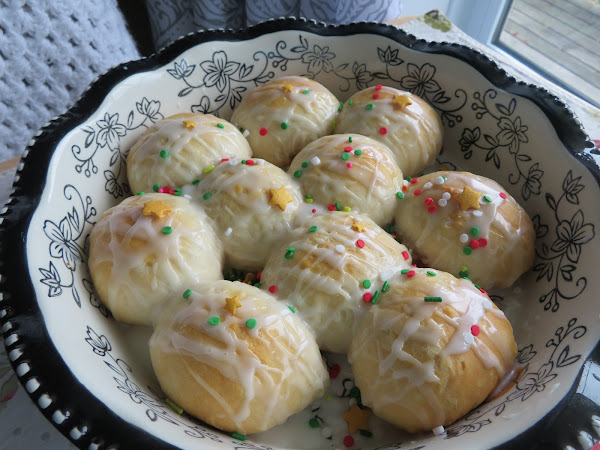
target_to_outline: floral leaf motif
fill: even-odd
[[[484,137],[487,143],[494,147],[498,147],[500,145],[497,139],[494,137],[487,134],[485,134]]]
[[[142,115],[147,117],[153,123],[163,118],[162,113],[161,115],[160,110],[161,102],[154,100],[150,101],[145,97],[143,97],[141,102],[136,102],[136,108],[138,112]],[[128,127],[132,127],[131,126],[128,122]]]
[[[111,116],[107,113],[105,113],[104,119],[96,122],[97,125],[100,129],[96,136],[96,142],[102,148],[108,145],[109,149],[113,150],[119,147],[120,137],[125,136],[127,132],[127,128],[122,124],[118,123],[119,115],[117,112]]]
[[[573,281],[573,277],[572,273],[576,268],[577,267],[571,264],[570,264],[565,265],[560,267],[561,274],[564,280],[569,282]]]
[[[109,193],[115,198],[117,198],[123,195],[123,188],[119,184],[113,172],[109,170],[104,171],[104,176],[106,180],[105,186],[105,190]]]
[[[88,336],[85,340],[93,349],[94,353],[100,356],[105,356],[106,353],[111,351],[112,349],[111,345],[107,339],[104,335],[99,335],[91,328],[87,325],[87,332]]]
[[[366,89],[368,85],[374,78],[370,72],[366,69],[366,64],[359,64],[355,62],[353,65],[352,70],[355,77],[357,88],[361,90]]]
[[[308,43],[306,39],[301,35],[299,35],[299,39],[300,45],[292,48],[291,51],[295,53],[301,53],[307,50],[308,50]]]
[[[78,291],[75,287],[72,287],[71,291],[76,304],[77,304],[78,307],[81,308],[81,300]]]
[[[451,99],[445,95],[445,91],[440,91],[436,93],[431,100],[432,102],[440,104],[446,103]]]
[[[533,346],[531,343],[529,346],[525,347],[521,350],[519,352],[517,356],[517,360],[520,364],[524,364],[532,360],[537,354],[537,352],[533,350]]]
[[[188,94],[192,92],[193,88],[191,87],[188,87],[184,88],[178,92],[178,96],[181,97],[187,96]]]
[[[536,279],[536,281],[538,281],[543,278],[546,277],[547,281],[551,281],[552,277],[554,273],[553,268],[554,267],[552,262],[548,263],[541,263],[534,266],[533,270],[535,271],[539,271],[539,273]]]
[[[494,413],[496,417],[497,416],[501,415],[505,408],[506,404],[507,403],[501,403],[496,409]]]
[[[556,201],[551,193],[546,193],[546,201],[550,208],[554,211],[556,211],[557,205]]]
[[[242,79],[247,77],[251,73],[253,69],[253,65],[247,66],[245,65],[247,64],[242,64],[240,67],[239,71],[239,75]]]
[[[49,268],[48,270],[41,268],[38,269],[45,278],[39,281],[49,287],[48,296],[51,297],[55,297],[61,295],[62,291],[60,275],[57,270],[52,261],[50,261]]]
[[[536,214],[532,219],[532,221],[536,235],[536,239],[540,239],[546,236],[549,230],[548,226],[541,224],[541,219],[539,214]],[[555,209],[554,207],[553,210]]]
[[[461,146],[461,151],[466,151],[481,138],[481,131],[479,127],[477,127],[473,129],[466,128],[464,129],[460,140],[458,141]]]
[[[377,48],[378,57],[382,63],[391,65],[392,66],[396,66],[402,64],[404,61],[398,57],[398,49],[392,50],[390,45],[384,50],[380,48]]]
[[[570,349],[569,345],[567,344],[563,349],[559,355],[557,359],[557,363],[556,366],[559,367],[564,367],[572,364],[576,362],[580,359],[580,355],[575,355],[570,357],[568,356]]]
[[[212,61],[205,61],[200,64],[200,67],[204,70],[205,74],[203,81],[207,88],[208,87],[216,86],[219,92],[224,92],[229,85],[231,76],[238,70],[240,64],[236,62],[232,62],[228,61],[227,54],[223,51],[216,51],[213,55]]]
[[[578,193],[584,189],[584,185],[580,184],[581,176],[573,179],[572,170],[569,170],[563,182],[562,189],[566,196],[567,201],[572,204],[579,205]]]
[[[86,126],[81,130],[87,134],[84,145],[86,149],[87,148],[93,143],[95,136],[95,131],[92,127]]]
[[[425,93],[432,93],[441,90],[441,88],[437,82],[433,78],[436,71],[435,67],[428,63],[423,64],[420,68],[414,64],[410,63],[407,66],[408,75],[404,77],[400,81],[402,87],[421,97],[423,97]]]
[[[72,229],[67,218],[63,218],[58,226],[53,222],[48,220],[44,221],[44,232],[51,241],[50,246],[50,255],[54,258],[62,258],[65,265],[69,270],[74,271],[76,267],[76,261],[78,260],[83,261],[83,256],[79,247],[72,239]]]
[[[546,384],[556,378],[557,374],[551,372],[554,368],[554,363],[550,361],[539,368],[537,373],[531,373],[527,374],[517,382],[517,389],[522,392],[521,401],[525,401],[530,397],[537,392],[542,392],[545,388]]]
[[[327,73],[333,71],[333,67],[331,60],[335,58],[335,54],[330,52],[328,46],[322,47],[314,44],[312,52],[307,52],[302,55],[302,62],[308,65],[307,69],[309,73],[315,75],[323,71]]]
[[[539,169],[539,163],[535,163],[530,167],[524,183],[521,190],[521,194],[526,201],[532,194],[539,195],[541,190],[541,178],[544,172]]]
[[[200,113],[205,114],[209,112],[210,108],[210,100],[208,96],[204,95],[201,99],[199,104],[197,105],[192,105],[191,110],[195,113]]]
[[[594,225],[590,223],[584,223],[584,216],[582,211],[578,210],[574,215],[570,221],[563,220],[558,225],[556,229],[557,238],[551,246],[551,250],[561,253],[565,251],[568,259],[573,263],[577,263],[579,259],[582,245],[590,241],[595,236]]]

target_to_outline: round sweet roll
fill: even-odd
[[[217,232],[223,243],[226,259],[226,265],[231,268],[246,270],[260,270],[264,265],[270,251],[292,227],[302,201],[300,188],[293,178],[276,166],[263,160],[248,159],[243,161],[232,160],[221,163],[198,184],[193,186],[192,197],[200,204],[215,223]]]
[[[188,413],[221,430],[246,434],[264,431],[285,421],[288,417],[304,408],[323,394],[328,382],[328,374],[312,332],[287,305],[255,287],[238,282],[219,281],[200,284],[177,295],[163,311],[149,342],[151,359],[156,375],[165,394]]]
[[[191,183],[220,160],[235,157],[241,159],[250,158],[252,153],[249,145],[238,129],[225,120],[210,115],[200,114],[182,113],[158,121],[145,131],[131,148],[127,160],[127,173],[132,192],[151,191],[154,185],[172,188],[179,187]]]
[[[323,350],[341,353],[347,352],[354,330],[364,314],[378,302],[383,290],[385,281],[395,273],[410,266],[411,257],[405,246],[398,243],[387,233],[366,216],[335,211],[325,213],[306,220],[289,234],[281,246],[272,252],[261,275],[262,287],[271,291],[277,297],[290,303],[315,332],[319,346]]]
[[[192,282],[222,279],[223,250],[220,242],[210,225],[208,217],[201,209],[184,198],[166,194],[151,193],[128,198],[105,212],[92,229],[90,239],[90,252],[88,264],[95,288],[100,299],[119,321],[139,325],[152,325],[156,309],[172,289],[180,289]]]
[[[379,85],[356,93],[345,104],[337,122],[336,133],[356,133],[370,137],[388,146],[394,155],[397,163],[405,176],[414,176],[435,162],[435,158],[441,150],[443,139],[443,126],[440,118],[430,105],[418,96],[408,92],[389,87]]]
[[[384,145],[368,137],[352,134],[322,137],[306,146],[292,161],[288,173],[297,178],[303,189],[304,194],[310,196],[315,202],[323,204],[337,204],[349,207],[354,211],[368,215],[376,224],[383,225],[392,221],[397,199],[396,194],[402,187],[402,173],[395,162],[390,150]]]
[[[332,133],[340,102],[336,98],[329,90],[319,83],[304,77],[290,76],[276,79],[260,86],[248,94],[233,112],[231,122],[244,130],[255,157],[262,158],[282,168],[287,167],[298,152],[309,143],[318,138]]]
[[[505,316],[488,297],[466,279],[458,279],[447,273],[429,269],[415,268],[391,278],[388,289],[380,303],[368,311],[353,337],[348,356],[363,403],[372,408],[377,416],[411,433],[430,431],[437,427],[449,425],[485,400],[512,367],[517,350],[511,326]]]
[[[436,172],[404,182],[402,193],[404,198],[397,202],[396,219],[396,231],[406,245],[415,250],[415,254],[426,266],[438,268],[462,277],[466,276],[486,289],[508,287],[532,266],[535,254],[535,232],[532,222],[523,208],[495,181],[466,172]]]

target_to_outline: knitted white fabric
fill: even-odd
[[[82,92],[96,75],[119,63],[140,57],[137,49],[115,0],[80,1],[76,0],[0,0],[0,161],[20,155],[34,133],[51,118],[66,111],[79,97]]]

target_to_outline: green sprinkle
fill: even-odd
[[[212,316],[214,317],[210,317],[208,322],[210,323],[208,324],[215,326],[219,324],[220,324],[220,317],[216,316]]]
[[[470,246],[467,246],[463,248],[463,253],[466,255],[471,255],[473,250]]]
[[[364,288],[369,289],[371,286],[371,281],[367,279],[366,279],[362,282]]]
[[[286,259],[290,259],[294,256],[294,252],[292,251],[287,251],[284,256]]]
[[[442,302],[442,298],[440,297],[424,297],[424,301],[427,302]]]
[[[368,110],[372,110],[374,107],[375,106],[371,103],[369,103],[366,105],[366,109]]]
[[[309,232],[316,232],[318,229],[318,227],[316,226],[310,226],[308,229]]]
[[[351,208],[347,206],[344,206],[343,209],[345,212],[351,212]]]
[[[290,305],[287,305],[289,309],[292,313],[295,313],[296,312],[294,308]]]
[[[371,302],[373,304],[375,304],[379,295],[380,295],[380,291],[378,290],[376,290],[373,295]]]
[[[257,323],[256,319],[252,318],[251,318],[246,321],[246,327],[250,329],[252,329],[256,327]]]
[[[208,173],[212,172],[215,168],[215,166],[213,165],[211,165],[209,166],[204,169],[203,168],[203,173]]]
[[[432,276],[436,276],[437,274],[438,273],[429,270],[425,273],[427,273],[427,275]]]
[[[222,130],[224,127],[225,126],[221,123],[217,123],[217,127],[221,128]]]
[[[295,248],[294,247],[293,247],[286,248],[286,251],[291,251],[291,252],[295,251]]]
[[[169,155],[168,151],[164,149],[160,151],[159,156],[164,159],[165,157],[166,159]]]
[[[172,228],[170,226],[166,226],[161,230],[163,234],[167,235],[172,233]]]
[[[358,156],[362,155],[363,153],[363,151],[359,149],[358,149],[354,151],[354,154]]]
[[[339,203],[335,203],[336,210],[339,211],[340,211],[340,208]]]
[[[360,390],[358,387],[354,386],[355,387],[352,387],[349,393],[350,397],[354,398],[358,398],[360,395]]]
[[[209,192],[205,192],[207,193],[203,194],[203,199],[206,200],[210,199],[211,197],[211,193]]]
[[[199,183],[200,181],[200,179],[195,179],[192,183],[192,185],[195,185]]]
[[[338,109],[338,111],[342,111],[343,107],[343,101],[338,102],[340,103]]]
[[[160,190],[160,185],[158,184],[154,184],[153,187],[154,192],[158,192],[159,188]]]
[[[231,434],[233,438],[241,441],[245,441],[246,439],[246,435],[240,434],[235,432]]]
[[[186,299],[190,297],[193,291],[191,289],[187,289],[183,294],[183,298],[187,298]]]
[[[407,176],[406,181],[410,182],[412,179],[412,177],[408,177]]]
[[[172,195],[177,196],[181,196],[184,194],[180,191],[177,191]]]
[[[310,91],[308,90],[304,90],[302,93],[306,95],[310,93]]]
[[[368,430],[360,429],[359,428],[359,432],[362,436],[369,437],[369,438],[373,436],[373,433]]]
[[[260,282],[258,282],[254,284],[254,287],[260,288],[262,285]]]
[[[352,138],[350,135],[348,138],[348,142],[351,143],[352,143]]]
[[[246,160],[242,160],[241,163],[242,164],[246,164]]]
[[[447,180],[447,177],[443,175],[441,176],[445,179],[443,180]]]
[[[470,275],[469,274],[468,270],[461,270],[459,273],[459,277],[462,278],[466,278]]]
[[[404,194],[402,192],[398,191],[396,194],[396,196],[400,199],[404,199]]]
[[[401,274],[405,274],[409,272],[411,270],[409,269],[403,269],[402,271],[401,269]]]
[[[389,282],[387,281],[385,281],[383,285],[381,290],[382,292],[386,292],[388,290],[389,286]]]
[[[280,125],[283,130],[284,128],[284,130],[288,128],[288,124],[285,122],[281,122],[281,124]]]
[[[301,165],[302,168],[308,168],[309,164],[307,161],[304,161]]]
[[[484,195],[483,197],[486,202],[491,203],[492,201],[492,200],[488,195]]]
[[[296,178],[300,178],[302,174],[302,171],[300,170],[298,170],[294,172],[293,176]]]
[[[306,198],[306,203],[313,203],[313,199],[311,198],[307,199]]]
[[[341,158],[344,160],[348,160],[350,158],[350,154],[348,152],[344,152],[343,154],[342,152]]]
[[[306,196],[306,200],[307,199],[313,198],[311,196],[307,194]]]
[[[317,419],[315,418],[311,418],[308,423],[311,428],[317,428],[319,427],[319,423]]]
[[[349,100],[348,103],[348,105],[352,105],[353,104],[353,100]]]
[[[478,236],[480,232],[479,228],[477,227],[472,227],[470,230],[470,234],[474,236]]]
[[[184,410],[174,402],[171,400],[167,398],[165,402],[173,411],[180,415],[183,414]]]
[[[242,126],[241,128],[240,126],[239,131],[243,133],[244,132],[244,128]]]
[[[137,192],[136,195],[143,195],[146,193],[143,191],[139,191],[141,192]]]

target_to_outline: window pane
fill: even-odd
[[[510,53],[521,59],[558,84],[600,107],[600,0],[515,0],[511,6],[495,43]]]

